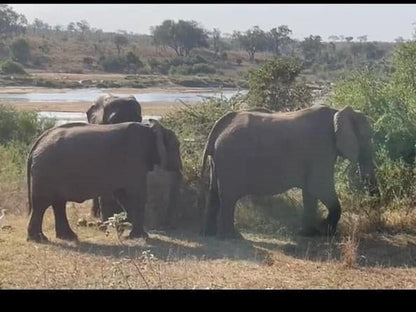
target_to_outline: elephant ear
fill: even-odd
[[[353,117],[355,113],[351,107],[348,106],[337,112],[334,116],[334,126],[336,141],[336,147],[340,154],[344,157],[348,159],[352,162],[356,162],[358,158],[359,150],[359,142],[354,129]]]
[[[164,141],[163,128],[158,121],[157,121],[153,119],[149,119],[149,122],[153,131],[155,134],[156,142],[156,146],[158,154],[160,161],[160,165],[162,169],[167,170],[167,156],[166,147]]]
[[[113,96],[109,94],[105,94],[100,96],[88,110],[86,113],[88,122],[90,123],[97,124],[101,124],[103,123],[104,113],[104,105],[107,100]]]

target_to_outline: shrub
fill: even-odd
[[[55,121],[50,119],[38,119],[36,112],[19,112],[4,105],[0,105],[0,144],[8,144],[14,142],[18,142],[27,146],[32,143],[33,140],[44,131],[54,125]]]
[[[21,64],[9,60],[4,62],[1,65],[1,69],[2,73],[7,74],[26,74],[26,72]]]
[[[21,38],[16,38],[12,43],[10,47],[11,52],[12,56],[13,59],[16,60],[21,63],[25,63],[28,61],[30,54],[30,48],[29,44],[25,39]]]
[[[377,165],[377,176],[384,203],[388,204],[399,200],[410,201],[416,195],[414,191],[415,180],[414,166],[415,158],[416,126],[415,122],[416,118],[416,81],[414,74],[416,67],[416,42],[410,42],[397,46],[393,54],[392,63],[393,71],[389,71],[380,76],[380,73],[376,73],[374,67],[368,66],[352,73],[336,85],[334,94],[329,99],[330,103],[340,108],[348,105],[366,114],[372,124],[375,155],[375,161]]]
[[[241,106],[241,96],[237,95],[229,99],[223,98],[212,98],[206,99],[201,103],[197,105],[185,105],[172,112],[168,113],[161,121],[167,128],[171,129],[176,133],[181,144],[181,153],[184,171],[184,179],[189,183],[195,183],[199,178],[199,174],[203,150],[205,145],[206,140],[211,129],[215,122],[227,112],[239,109]]]
[[[264,107],[276,111],[289,111],[303,108],[310,105],[312,97],[310,90],[304,83],[298,82],[296,80],[303,67],[297,59],[289,58],[281,58],[270,61],[258,69],[250,71],[249,76],[249,93],[248,102],[251,107]]]
[[[119,73],[120,72],[124,72],[127,66],[126,61],[124,58],[120,57],[116,57],[110,56],[111,57],[106,57],[101,60],[101,65],[106,72],[115,72]]]
[[[192,73],[195,74],[199,73],[214,74],[216,71],[214,67],[208,64],[202,63],[197,63],[192,66]]]

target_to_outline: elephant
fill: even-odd
[[[27,174],[29,209],[30,217],[27,230],[27,237],[28,241],[43,242],[48,240],[42,231],[43,216],[46,210],[51,204],[54,212],[56,237],[67,240],[78,240],[77,236],[70,227],[66,214],[66,202],[71,201],[79,203],[96,197],[102,194],[112,194],[127,212],[131,219],[132,227],[128,237],[132,238],[149,236],[144,230],[143,223],[146,200],[146,189],[147,173],[157,165],[166,170],[180,173],[181,167],[179,152],[179,142],[174,133],[160,125],[156,120],[149,120],[149,124],[134,122],[106,125],[99,125],[83,123],[69,123],[46,130],[35,142],[31,148],[27,161]]]
[[[223,238],[243,238],[234,226],[235,206],[237,201],[247,195],[270,195],[279,194],[295,187],[300,188],[302,192],[304,210],[302,220],[301,235],[334,235],[341,215],[341,209],[334,183],[334,168],[337,157],[341,156],[358,165],[360,175],[372,196],[379,194],[372,154],[372,138],[371,127],[365,115],[348,106],[340,110],[323,105],[318,105],[292,112],[272,112],[264,109],[244,110],[227,113],[216,122],[210,132],[204,149],[200,176],[201,186],[208,157],[210,157],[210,179],[208,196],[203,219],[202,235]],[[316,226],[318,198],[328,209],[328,217]]]
[[[121,97],[115,96],[111,94],[105,94],[100,96],[86,112],[88,122],[95,124],[112,124],[124,122],[142,122],[141,107],[139,103],[133,95],[126,97]]]
[[[99,97],[90,108],[86,112],[88,122],[94,124],[113,124],[125,122],[136,121],[141,122],[142,118],[140,105],[133,95],[126,97],[117,97],[110,94],[106,94]],[[174,172],[159,172],[153,171],[149,173],[148,179],[158,180],[162,179],[164,183],[168,185],[168,202],[166,212],[162,222],[165,227],[171,226],[172,218],[173,214],[176,210],[179,191],[181,181],[181,176]],[[115,213],[122,211],[121,207],[117,203],[111,196],[102,196],[93,200],[93,205],[91,211],[91,215],[95,217],[101,217],[102,221],[106,220]]]

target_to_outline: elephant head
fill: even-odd
[[[344,157],[348,159],[353,163],[358,163],[358,166],[361,180],[363,181],[371,196],[379,196],[380,195],[375,176],[373,160],[371,148],[371,141],[372,133],[370,125],[365,115],[360,112],[356,112],[352,108],[347,106],[334,115],[334,126],[336,142],[336,147],[339,153]]]
[[[133,95],[126,97],[118,97],[110,94],[106,94],[99,97],[89,109],[86,113],[87,117],[89,123],[100,124],[112,124],[124,122],[142,122],[141,109],[140,105],[136,99]]]
[[[160,166],[163,170],[176,172],[181,178],[182,164],[180,154],[180,144],[174,132],[161,126],[159,122],[153,119],[149,119],[150,126],[154,132],[156,140],[155,141],[157,153],[156,157],[158,161],[156,161]]]

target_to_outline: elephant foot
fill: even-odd
[[[229,231],[219,231],[217,235],[218,238],[222,240],[235,239],[239,240],[243,240],[245,238],[236,230],[233,230]]]
[[[318,236],[322,235],[322,233],[318,228],[311,226],[307,226],[309,227],[304,227],[297,233],[301,236],[304,236],[309,237]]]
[[[57,232],[56,237],[59,239],[70,241],[78,241],[78,237],[77,236],[74,232],[70,231],[66,232],[58,233]]]
[[[32,234],[28,234],[27,241],[32,241],[38,243],[46,243],[50,241],[48,239],[43,233],[39,232],[41,233]]]
[[[150,236],[143,230],[134,230],[134,229],[130,232],[129,237],[131,239],[138,238],[142,238],[146,239]]]
[[[336,232],[337,226],[337,225],[332,224],[327,220],[323,220],[320,225],[320,229],[321,235],[328,236],[334,236]]]
[[[206,226],[201,230],[200,235],[205,237],[210,236],[216,236],[217,232],[217,230],[216,225],[212,226],[208,225],[209,226]]]

